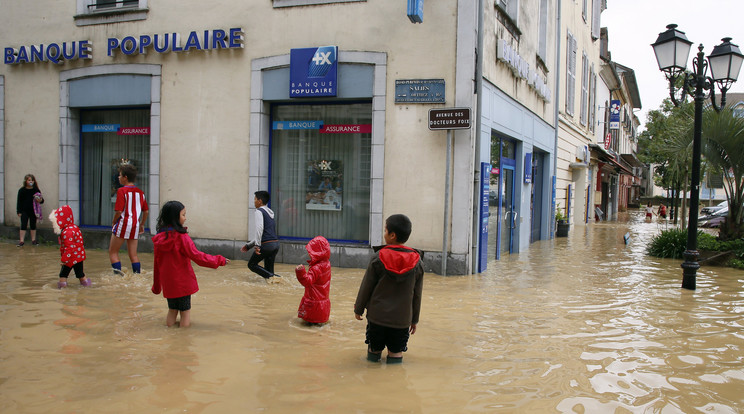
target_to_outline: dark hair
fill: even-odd
[[[259,190],[261,191],[256,191],[254,194],[257,199],[261,200],[262,204],[264,205],[268,205],[270,199],[270,195],[268,191]]]
[[[157,233],[171,229],[181,233],[186,233],[187,231],[180,223],[180,212],[186,207],[180,202],[175,200],[166,202],[161,209],[157,220],[156,229]]]
[[[24,176],[24,179],[22,187],[25,188],[27,179],[30,178],[34,181],[34,184],[32,188],[38,192],[40,192],[39,185],[38,187],[38,182],[33,174],[28,174]]]
[[[120,172],[122,176],[126,177],[127,179],[130,183],[134,183],[136,181],[137,175],[137,168],[130,164],[124,164],[119,167],[119,172]]]
[[[394,233],[396,236],[396,241],[400,243],[405,243],[408,239],[411,233],[412,229],[412,224],[410,220],[406,215],[400,214],[395,214],[390,216],[386,219],[385,224],[388,233]]]

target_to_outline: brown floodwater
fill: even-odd
[[[634,212],[620,222],[573,226],[569,237],[535,243],[527,252],[490,262],[484,274],[454,277],[426,274],[420,323],[400,366],[366,362],[365,322],[354,320],[353,304],[364,270],[334,268],[331,289],[332,309],[330,323],[320,327],[304,326],[295,315],[303,290],[294,277],[293,264],[277,265],[277,272],[286,276],[270,284],[247,270],[245,261],[237,260],[218,270],[195,267],[201,290],[192,299],[192,328],[166,328],[167,301],[150,293],[152,254],[141,254],[143,275],[111,276],[106,251],[89,250],[85,268],[94,286],[82,289],[72,276],[69,289],[57,290],[58,248],[51,246],[17,248],[8,241],[0,243],[0,406],[2,413],[255,413],[462,413],[561,412],[565,413],[688,412],[736,413],[744,409],[744,272],[727,268],[704,267],[698,272],[697,291],[682,290],[680,260],[661,260],[644,255],[645,244],[660,228]],[[630,244],[623,244],[624,233],[630,232]]]

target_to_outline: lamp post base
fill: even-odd
[[[696,290],[696,273],[700,266],[698,262],[699,252],[696,250],[686,250],[683,255],[686,260],[680,265],[683,269],[683,277],[682,288],[692,290]]]

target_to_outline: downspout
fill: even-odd
[[[556,53],[555,76],[555,86],[554,121],[555,125],[554,148],[553,158],[554,162],[553,167],[553,177],[555,177],[557,187],[557,161],[559,135],[559,116],[560,94],[560,85],[561,41],[562,36],[561,27],[561,11],[562,7],[561,0],[557,0],[556,33]],[[555,214],[555,208],[556,206],[553,200],[551,217],[549,219],[550,239],[554,238]],[[552,191],[557,191],[556,187]]]
[[[479,248],[480,222],[480,178],[481,174],[480,167],[481,161],[480,157],[481,149],[481,117],[483,74],[483,35],[484,7],[483,0],[478,0],[476,55],[475,82],[476,105],[475,118],[475,148],[474,155],[475,159],[473,177],[474,182],[473,201],[473,230],[472,234],[473,240],[472,245],[473,247],[470,273],[474,274],[477,269]]]

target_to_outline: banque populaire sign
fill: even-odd
[[[144,54],[151,52],[159,53],[201,51],[220,49],[239,49],[244,47],[244,33],[242,28],[232,28],[227,30],[217,29],[190,32],[185,38],[179,33],[168,33],[162,34],[113,37],[107,39],[107,56],[111,57],[117,54],[131,55]],[[3,48],[4,64],[9,65],[45,62],[62,64],[68,61],[83,59],[93,59],[93,43],[88,40],[76,40],[59,42],[43,43]]]

